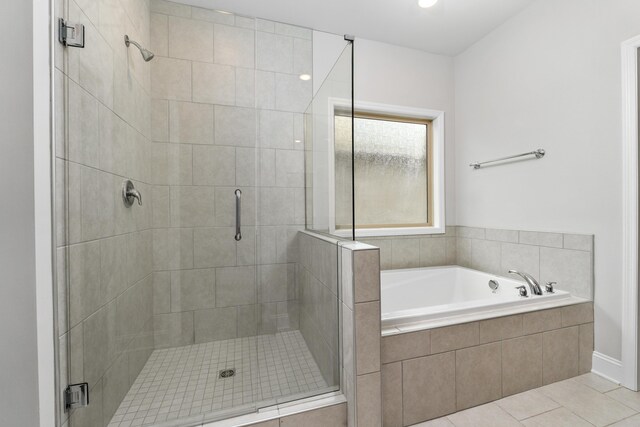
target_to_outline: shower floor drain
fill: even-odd
[[[231,368],[233,369],[226,369],[219,371],[219,378],[225,379],[223,378],[229,378],[235,376],[236,372],[235,368]]]

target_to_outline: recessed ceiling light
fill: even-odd
[[[295,143],[299,143],[303,142],[299,139],[294,140]]]
[[[422,8],[429,8],[433,6],[437,3],[438,0],[419,0],[418,3],[418,5]]]
[[[217,10],[218,13],[231,15],[232,13],[227,11],[219,10]]]
[[[300,80],[307,81],[309,81],[311,79],[311,75],[307,74],[302,74],[299,76]]]

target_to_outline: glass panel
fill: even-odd
[[[355,208],[358,228],[424,226],[429,224],[428,209],[428,173],[427,169],[428,143],[428,125],[424,123],[401,122],[391,119],[355,117],[355,163],[356,167],[355,186],[358,196]],[[335,116],[336,140],[336,181],[344,179],[351,174],[351,116]],[[336,218],[337,228],[343,228],[342,224],[351,224],[351,190],[342,188],[342,192],[336,191]]]
[[[134,418],[148,417],[131,402],[150,401],[164,408],[154,421],[182,420],[185,426],[235,416],[266,406],[337,389],[339,380],[336,243],[304,268],[314,272],[322,286],[305,295],[298,247],[305,224],[305,156],[314,136],[304,125],[306,109],[312,99],[312,82],[300,77],[312,73],[311,30],[286,25],[278,35],[257,31],[255,19],[175,3],[171,8],[163,1],[137,2],[133,9],[117,5],[100,13],[100,22],[117,21],[127,14],[133,40],[156,55],[152,58],[109,28],[98,26],[92,8],[82,9],[73,1],[56,0],[56,14],[85,25],[87,41],[85,49],[55,47],[56,149],[56,197],[60,420],[72,426],[104,425],[135,412]],[[347,96],[346,107],[351,106],[351,55],[349,46],[324,86],[324,106],[330,94]],[[61,393],[68,384],[88,382],[91,396],[89,407],[65,412]],[[281,41],[295,47],[293,55],[277,49]],[[122,196],[127,179],[131,181],[128,204]],[[319,301],[327,302],[326,312],[316,311]],[[330,157],[324,152],[325,178]],[[160,382],[164,396],[156,395]]]
[[[352,137],[351,115],[353,111],[352,88],[352,44],[348,44],[315,96],[305,115],[306,144],[305,149],[306,183],[306,227],[311,230],[343,237],[352,237],[353,189],[352,149],[351,145]],[[339,129],[334,127],[334,116],[337,112],[345,117]],[[340,224],[341,233],[336,233],[336,211],[341,213]],[[340,158],[340,170],[335,168],[334,150],[335,156]]]

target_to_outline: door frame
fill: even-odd
[[[640,48],[640,35],[622,43],[621,49],[622,59],[622,169],[623,173],[622,192],[622,239],[623,243],[622,264],[622,312],[621,325],[622,347],[622,361],[621,384],[630,389],[638,391],[638,364],[639,360],[638,337],[639,328],[638,321],[639,296],[638,287],[638,233],[639,179],[638,168],[639,164],[638,155],[638,115],[639,111],[638,100],[638,52]]]

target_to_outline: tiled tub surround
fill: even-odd
[[[84,49],[64,49],[56,42],[54,78],[56,130],[55,138],[57,279],[60,387],[64,389],[67,384],[89,382],[91,406],[70,413],[60,409],[61,426],[106,426],[153,350],[153,315],[151,206],[152,200],[150,105],[150,70],[137,51],[127,49],[123,41],[124,33],[145,45],[149,44],[149,7],[147,1],[125,0],[118,2],[102,2],[71,0],[55,0],[55,15],[85,25],[86,45]],[[143,195],[144,205],[125,208],[121,197],[121,187],[124,179],[131,179]]]
[[[311,30],[261,20],[247,18],[160,0],[151,0],[151,48],[157,56],[151,63],[152,130],[153,226],[154,311],[156,348],[179,346],[299,329],[296,275],[297,249],[296,232],[304,227],[304,175],[303,142],[302,113],[311,99],[312,83],[299,80],[300,73],[311,73]],[[235,242],[235,188],[242,189],[242,241]]]
[[[406,426],[425,421],[585,373],[590,371],[593,348],[593,303],[583,303],[563,307],[421,331],[384,336],[382,340],[382,386],[384,426]]]
[[[447,228],[445,235],[413,236],[403,236],[369,239],[361,241],[380,247],[382,270],[450,265],[458,265],[502,276],[508,276],[507,270],[514,269],[532,274],[542,285],[548,281],[556,281],[558,288],[569,292],[574,296],[593,300],[593,261],[594,235],[552,233],[452,226]]]

